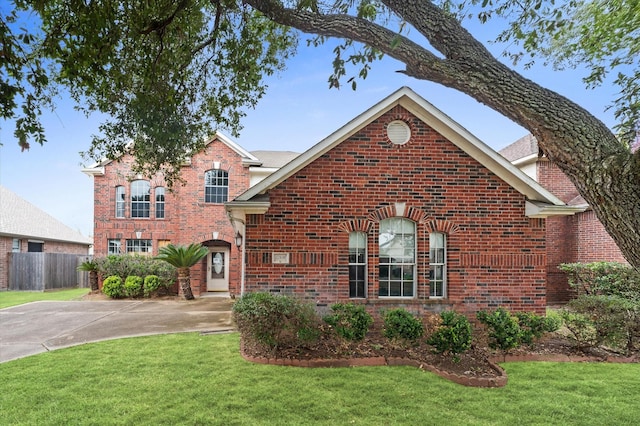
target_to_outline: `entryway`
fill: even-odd
[[[229,292],[229,259],[230,249],[227,247],[209,247],[209,251],[207,263],[207,291],[212,292]]]

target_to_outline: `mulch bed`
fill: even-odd
[[[483,387],[497,387],[506,386],[507,376],[505,372],[497,363],[509,361],[639,362],[638,353],[630,357],[602,349],[595,349],[585,352],[577,350],[570,339],[558,333],[550,334],[531,346],[522,347],[507,354],[488,349],[481,331],[476,329],[474,345],[467,353],[459,354],[457,362],[450,354],[436,354],[431,346],[423,342],[412,344],[390,341],[383,336],[379,327],[375,326],[361,342],[349,342],[331,333],[325,333],[317,343],[303,347],[292,347],[279,349],[273,352],[243,338],[240,350],[243,357],[252,362],[267,364],[306,367],[339,367],[397,365],[408,365],[433,372],[447,379],[466,386]]]

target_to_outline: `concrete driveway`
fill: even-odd
[[[232,300],[219,298],[202,298],[190,301],[183,300],[133,301],[78,301],[58,302],[52,301],[34,302],[0,310],[0,363],[52,350],[78,345],[90,342],[136,336],[196,331],[205,332],[219,332],[232,330],[231,312]]]

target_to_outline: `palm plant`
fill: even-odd
[[[97,261],[93,260],[87,260],[78,266],[77,270],[87,272],[89,273],[89,282],[90,288],[92,292],[99,290],[98,279],[99,265]]]
[[[208,252],[207,248],[198,243],[193,243],[188,246],[177,246],[170,244],[164,247],[160,248],[157,258],[166,262],[177,268],[178,272],[178,282],[186,300],[194,299],[190,284],[190,268],[206,256]]]

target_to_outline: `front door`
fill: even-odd
[[[225,247],[211,247],[208,257],[207,268],[207,291],[221,291],[226,292],[229,288],[229,249]]]

